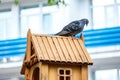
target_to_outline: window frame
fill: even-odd
[[[66,77],[70,77],[70,80],[72,80],[72,69],[70,68],[58,68],[58,75],[57,73],[58,77],[58,80],[60,80],[60,76],[62,76],[64,77],[64,80],[67,80]],[[68,76],[66,73],[67,70],[71,71],[70,72],[70,74]],[[60,74],[60,70],[63,70],[64,72],[62,75]]]

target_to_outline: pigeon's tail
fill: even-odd
[[[54,36],[59,36],[59,33],[57,33],[53,34],[55,33],[49,35]]]
[[[55,32],[54,36],[59,36],[60,32],[56,33]]]
[[[70,33],[67,31],[61,31],[55,34],[57,36],[70,36]]]

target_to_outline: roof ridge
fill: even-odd
[[[56,38],[60,38],[73,39],[79,39],[81,38],[77,38],[69,36],[70,37],[64,36],[57,36],[46,34],[36,34],[32,33],[33,36],[44,37],[51,37]]]

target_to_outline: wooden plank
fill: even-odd
[[[75,56],[77,62],[82,62],[81,58],[79,56],[79,52],[78,52],[76,47],[75,44],[74,44],[72,39],[68,39],[69,42],[72,49],[74,53],[73,53]]]
[[[70,80],[82,80],[81,77],[81,66],[74,66],[72,69],[72,74],[73,72],[72,79]]]
[[[66,47],[69,55],[71,58],[72,62],[76,62],[75,55],[72,53],[74,53],[72,49],[68,40],[69,39],[64,38],[66,39],[63,39]]]
[[[37,37],[38,43],[41,50],[44,56],[44,60],[49,60],[49,57],[46,50],[43,42],[42,37]]]
[[[37,43],[39,43],[34,35],[33,37],[32,35],[32,39],[34,50],[35,48],[35,53],[37,53],[38,58],[39,62],[41,58],[42,60],[44,57],[40,48],[39,44]]]
[[[64,41],[63,43],[63,39],[59,38],[58,39],[59,43],[63,52],[63,54],[65,57],[67,61],[71,61],[71,59],[69,55],[68,56],[68,51],[67,51]]]
[[[56,48],[53,40],[51,37],[47,37],[49,43],[53,54],[56,61],[60,61],[60,57],[59,56]]]
[[[88,66],[89,65],[85,64],[83,66],[82,64],[81,70],[82,80],[88,80]]]
[[[73,40],[76,46],[77,51],[78,50],[80,58],[81,56],[82,62],[87,62],[86,58],[82,49],[81,48],[83,47],[79,46],[82,44],[79,44],[78,39],[75,39]]]
[[[49,77],[49,68],[48,64],[42,64],[41,75],[42,73],[41,78],[41,80],[50,80],[48,79]]]
[[[26,60],[29,61],[30,61],[31,51],[31,35],[32,37],[31,32],[29,28],[27,35],[27,43],[26,56]]]
[[[38,66],[40,70],[39,75],[39,80],[42,80],[42,62],[38,62]]]
[[[61,61],[66,61],[66,60],[63,54],[61,47],[59,46],[60,44],[58,42],[57,38],[54,37],[53,40],[58,53],[59,53],[59,54]]]
[[[88,61],[88,63],[92,64],[93,63],[91,58],[84,45],[82,41],[81,40],[77,40],[80,42],[78,43],[82,45],[80,45],[84,53],[84,54],[86,57]]]
[[[26,59],[29,63],[30,60],[31,52],[31,33],[30,28],[27,33],[27,44],[26,55]],[[25,69],[25,79],[28,80],[30,77],[30,69],[26,68]],[[24,61],[25,61],[25,60],[24,59]]]
[[[55,59],[51,50],[50,44],[48,42],[47,37],[42,37],[45,48],[50,59],[51,60],[55,60]]]

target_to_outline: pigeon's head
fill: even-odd
[[[86,25],[87,26],[88,26],[89,20],[87,19],[81,19],[81,21],[83,21]]]

